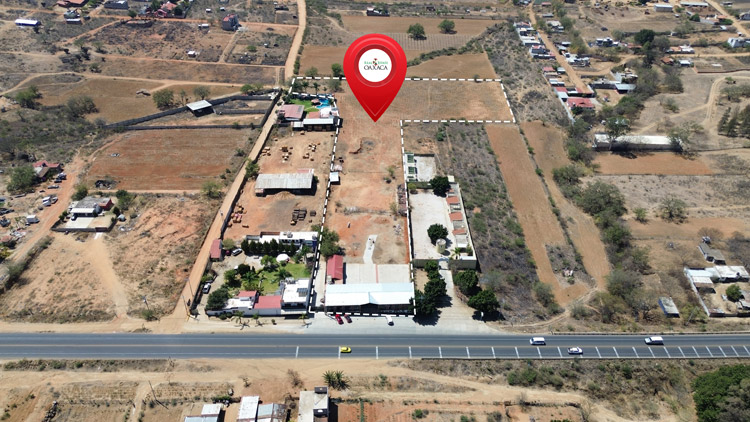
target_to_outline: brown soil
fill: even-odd
[[[560,210],[562,218],[566,221],[568,233],[577,250],[583,256],[583,263],[586,270],[596,281],[598,289],[603,290],[605,286],[605,277],[609,274],[610,268],[606,253],[605,247],[601,239],[599,230],[592,219],[564,197],[552,179],[552,170],[570,163],[563,147],[564,135],[563,130],[538,122],[521,123],[524,133],[535,152],[535,160],[544,173],[551,196]]]
[[[247,149],[247,130],[222,129],[176,129],[172,130],[133,131],[118,135],[93,158],[93,162],[85,180],[91,186],[95,180],[110,177],[117,181],[117,189],[144,190],[199,190],[206,180],[215,180],[228,169],[233,170],[242,163],[243,157],[238,157],[235,152],[238,148]],[[120,156],[111,156],[116,153]]]
[[[594,164],[599,166],[597,172],[604,174],[653,174],[676,175],[703,175],[712,174],[712,171],[702,160],[696,159],[691,160],[681,155],[668,152],[661,153],[637,154],[631,158],[620,154],[602,153],[597,154]]]
[[[305,45],[300,61],[300,74],[304,74],[308,69],[315,67],[323,75],[328,75],[332,74],[331,65],[335,63],[342,64],[347,47],[341,46]],[[418,50],[404,50],[408,61],[419,56],[423,52]]]
[[[551,287],[559,304],[564,306],[583,295],[587,290],[586,286],[579,284],[572,285],[562,281],[562,275],[554,273],[547,254],[547,245],[564,245],[566,242],[557,218],[552,212],[542,181],[535,173],[535,167],[530,158],[527,147],[516,126],[489,125],[486,129],[492,147],[497,157],[506,186],[524,233],[526,242],[537,265],[537,274],[540,280]]]
[[[481,78],[495,78],[497,77],[485,53],[479,54],[468,54],[438,57],[415,66],[408,67],[407,72],[407,77],[429,77],[452,78],[473,78],[476,74]]]
[[[382,19],[364,16],[343,16],[344,27],[350,32],[361,33],[405,33],[409,26],[416,23],[422,24],[428,39],[432,35],[441,34],[438,25],[444,19],[438,18],[410,17],[390,17]],[[479,35],[488,27],[499,23],[493,20],[455,19],[455,29],[456,35]]]

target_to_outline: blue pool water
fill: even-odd
[[[322,99],[320,105],[316,106],[316,108],[320,109],[325,107],[329,107],[330,105],[330,100],[328,99]]]

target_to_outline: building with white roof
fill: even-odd
[[[602,133],[598,133],[594,135],[593,148],[598,151],[607,150],[676,150],[680,147],[672,143],[668,136],[646,135],[626,135],[620,136],[613,140],[611,140],[609,135]]]
[[[314,175],[312,170],[303,172],[275,174],[262,174],[258,175],[255,184],[255,191],[256,195],[263,195],[279,191],[290,191],[294,193],[309,193],[313,188]]]
[[[237,422],[256,422],[257,415],[258,411],[259,401],[259,396],[244,396],[241,400],[239,409],[238,413]]]
[[[298,409],[298,415],[297,422],[314,422],[322,418],[327,418],[329,415],[329,399],[327,387],[315,387],[314,391],[301,391]]]
[[[326,312],[340,312],[377,313],[385,311],[391,313],[408,313],[411,302],[414,298],[414,285],[409,281],[408,283],[372,283],[350,284],[332,284],[326,286],[324,304]]]

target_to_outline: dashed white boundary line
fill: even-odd
[[[437,78],[429,77],[425,78],[415,77],[405,77],[404,81],[452,81],[473,82],[477,83],[484,82],[502,82],[502,78],[476,78],[478,79],[470,78]],[[342,76],[341,77],[319,76],[298,76],[294,79],[313,80],[346,80],[346,77]]]

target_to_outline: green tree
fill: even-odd
[[[83,184],[79,184],[75,187],[75,191],[72,197],[72,199],[78,201],[83,199],[87,196],[89,192],[87,187]]]
[[[12,192],[16,192],[29,191],[35,185],[36,179],[36,175],[32,166],[26,165],[27,166],[22,166],[11,168],[10,173],[10,181],[8,184],[8,190]]]
[[[163,89],[153,93],[152,97],[155,104],[159,109],[163,109],[171,107],[174,103],[174,92],[170,89]]]
[[[317,77],[318,75],[318,70],[316,67],[312,67],[308,69],[307,69],[305,73],[305,76],[312,77]]]
[[[408,29],[407,30],[407,34],[414,39],[420,40],[426,38],[425,33],[425,31],[423,25],[416,23],[417,24],[410,25]]]
[[[327,228],[323,227],[322,230],[319,249],[321,254],[326,258],[328,258],[339,253],[342,250],[338,243],[339,241],[339,237],[338,233]],[[318,231],[320,228],[320,226],[316,225],[311,229],[314,231]]]
[[[447,193],[450,188],[450,184],[447,176],[436,176],[429,182],[434,194],[438,196],[445,197]]]
[[[660,204],[660,215],[662,219],[672,222],[683,222],[687,217],[687,205],[684,201],[673,196],[665,197]]]
[[[222,245],[223,249],[227,250],[231,250],[235,248],[236,244],[236,243],[233,239],[229,238],[225,238],[224,240],[223,238]]]
[[[628,120],[622,117],[616,116],[617,117],[612,117],[606,120],[606,125],[605,125],[607,134],[611,142],[615,140],[619,137],[627,133],[630,128]]]
[[[595,181],[582,190],[581,194],[578,200],[579,206],[587,213],[593,216],[606,219],[614,217],[615,218],[622,216],[626,212],[624,195],[614,186],[602,181]]]
[[[646,223],[647,221],[647,210],[644,208],[639,207],[639,208],[634,209],[635,218],[638,222],[642,223]]]
[[[339,77],[344,76],[343,68],[342,64],[338,63],[334,63],[331,65],[332,75],[335,77]]]
[[[38,89],[35,85],[32,85],[27,88],[18,92],[15,96],[15,100],[19,103],[21,107],[33,109],[38,106],[37,99],[41,97],[41,95]]]
[[[749,420],[742,414],[747,414],[749,400],[743,402],[743,397],[748,395],[750,388],[750,365],[725,365],[714,371],[702,374],[693,381],[693,397],[699,422],[716,422]],[[738,418],[732,417],[739,414]]]
[[[135,198],[135,195],[125,190],[121,189],[115,192],[115,198],[116,196],[118,206],[123,210],[128,210],[132,204]]]
[[[250,93],[253,89],[253,86],[250,84],[245,84],[241,86],[240,91],[242,94],[246,95]]]
[[[135,18],[137,16],[137,12],[134,10],[130,9],[129,11],[128,9],[128,16],[131,18]]]
[[[224,308],[230,296],[228,290],[223,287],[216,290],[209,295],[206,305],[206,310],[219,310]]]
[[[468,306],[476,310],[485,314],[489,314],[497,311],[499,307],[499,303],[495,294],[495,293],[489,290],[483,290],[478,293],[470,298],[468,302]]]
[[[467,270],[458,272],[454,277],[454,283],[464,295],[468,296],[472,296],[477,292],[478,288],[478,277],[475,270]]]
[[[88,96],[82,95],[80,96],[76,96],[69,98],[66,104],[66,110],[70,116],[74,118],[78,118],[88,114],[97,112],[98,110],[92,98]]]
[[[729,120],[731,112],[731,108],[727,108],[723,114],[717,126],[717,129],[719,133],[726,133],[726,126]]]
[[[446,238],[448,235],[448,230],[443,225],[439,224],[433,224],[428,228],[427,233],[433,245],[436,244],[437,240]]]
[[[206,99],[205,98],[210,96],[210,88],[206,86],[201,85],[194,87],[193,93],[202,100]]]
[[[331,79],[325,82],[330,92],[337,92],[341,91],[341,80],[337,79]]]
[[[739,286],[737,284],[733,284],[729,286],[728,286],[726,290],[726,294],[728,299],[733,302],[736,302],[740,300],[743,296]]]
[[[251,161],[247,163],[246,168],[246,172],[245,177],[248,179],[254,179],[258,176],[260,171],[260,167],[258,163],[254,161]]]
[[[634,41],[639,44],[644,45],[653,41],[656,35],[654,31],[649,29],[643,29],[634,35]]]
[[[415,289],[415,294],[413,302],[414,304],[414,309],[417,317],[425,317],[434,315],[437,311],[437,309],[434,302],[428,299],[424,292],[420,291],[419,289]]]
[[[217,181],[213,180],[207,180],[202,186],[201,190],[203,194],[212,199],[216,199],[221,197],[222,190],[221,186]]]
[[[444,20],[438,24],[438,29],[439,27],[440,31],[446,34],[454,33],[455,27],[455,22],[451,20]]]
[[[324,382],[331,388],[338,390],[343,390],[348,388],[349,381],[344,375],[343,371],[337,370],[335,371],[326,371],[323,375]]]

